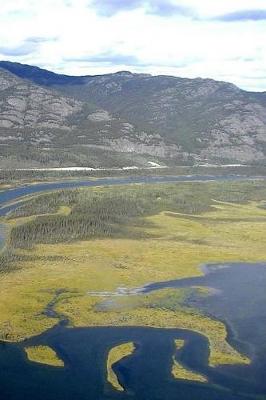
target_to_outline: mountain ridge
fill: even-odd
[[[87,75],[73,75],[58,73],[53,71],[47,70],[38,66],[16,62],[13,62],[5,60],[0,60],[0,68],[8,71],[19,77],[25,79],[34,80],[36,83],[41,85],[47,83],[47,85],[56,85],[55,78],[61,80],[62,85],[67,83],[63,80],[69,78],[69,81],[76,82],[76,84],[81,83],[85,83],[85,79],[93,78],[119,75],[123,75],[145,77],[157,77],[161,78],[165,77],[182,80],[193,80],[210,81],[224,83],[235,86],[240,90],[247,92],[249,92],[245,90],[240,88],[234,84],[224,81],[218,81],[212,78],[205,78],[199,77],[193,78],[179,77],[172,75],[163,75],[165,74],[154,75],[147,73],[140,73],[132,72],[128,70],[119,70],[115,72],[107,73],[103,74]],[[266,93],[266,92],[252,92],[255,93]],[[44,80],[45,76],[48,78],[47,81]],[[49,81],[49,77],[51,77],[51,81]],[[38,82],[38,78],[40,79]]]

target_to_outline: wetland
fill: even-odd
[[[3,190],[0,205],[2,244],[0,259],[0,380],[4,398],[18,400],[29,397],[36,399],[105,399],[113,398],[168,399],[263,399],[266,395],[265,377],[266,363],[266,315],[265,311],[266,291],[266,185],[264,179],[237,176],[219,177],[187,176],[189,177],[105,178],[99,180],[38,184]]]

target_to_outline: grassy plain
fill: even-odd
[[[128,343],[123,343],[114,347],[109,351],[107,359],[107,380],[113,387],[114,388],[119,391],[124,391],[124,390],[123,386],[119,383],[117,376],[114,371],[113,368],[114,364],[120,361],[124,358],[130,356],[135,350],[135,346],[133,342],[126,342]]]
[[[0,274],[0,332],[3,340],[17,341],[39,334],[54,325],[58,321],[45,316],[42,312],[60,288],[61,292],[54,307],[58,313],[67,317],[72,327],[95,326],[143,326],[192,329],[206,336],[210,343],[209,365],[249,363],[248,359],[230,346],[226,341],[227,333],[225,326],[219,321],[214,320],[183,304],[188,292],[183,289],[165,289],[143,295],[133,296],[107,297],[115,305],[106,309],[106,297],[101,292],[114,292],[120,287],[135,288],[148,283],[202,275],[199,265],[208,263],[242,261],[247,262],[266,261],[266,211],[265,206],[266,188],[264,183],[236,183],[203,184],[149,185],[147,189],[140,185],[124,188],[124,196],[129,196],[125,205],[121,204],[117,195],[123,188],[82,189],[69,196],[66,203],[60,197],[58,205],[53,194],[52,209],[46,200],[48,211],[55,215],[40,216],[38,203],[35,211],[30,209],[14,214],[13,223],[10,215],[7,221],[15,229],[26,224],[27,228],[16,233],[25,235],[19,241],[20,245],[10,249],[16,256],[15,268],[12,272]],[[63,234],[59,243],[51,239],[59,226],[54,220],[58,217],[66,230],[71,228],[64,220],[79,214],[79,220],[88,221],[91,211],[101,214],[101,224],[95,235],[83,230],[66,241]],[[24,246],[26,233],[40,226],[44,227],[43,236],[39,236],[37,242],[31,241],[30,246]],[[100,292],[93,296],[88,292]],[[56,230],[49,233],[49,227]],[[112,203],[112,214],[109,210]]]

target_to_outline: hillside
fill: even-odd
[[[150,161],[162,163],[168,165],[204,162],[214,163],[264,163],[266,156],[266,93],[253,93],[244,91],[231,84],[207,79],[189,79],[122,72],[107,75],[76,77],[56,74],[39,68],[15,63],[0,62],[0,104],[1,166],[8,166],[11,162],[17,165],[44,166],[70,165],[89,166],[126,166],[135,165],[144,166]]]
[[[67,166],[72,165],[99,167],[103,165],[107,167],[130,165],[132,161],[132,154],[118,154],[109,147],[109,139],[116,140],[121,138],[130,141],[131,136],[134,141],[146,134],[137,129],[122,118],[118,118],[101,108],[59,93],[58,91],[33,84],[28,80],[21,79],[0,68],[0,168],[23,167]],[[146,157],[139,155],[136,161],[140,164],[146,164]],[[153,153],[152,146],[146,152]],[[141,147],[140,138],[138,146]],[[161,151],[158,146],[157,152]]]

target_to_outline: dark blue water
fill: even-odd
[[[26,361],[21,345],[0,345],[0,375],[1,393],[3,399],[16,400],[32,399],[37,400],[54,400],[117,399],[152,400],[157,399],[174,400],[178,399],[183,400],[240,400],[256,398],[255,393],[257,388],[246,387],[245,381],[230,377],[211,369],[207,366],[208,352],[208,343],[204,337],[194,332],[175,329],[159,329],[135,327],[115,328],[91,328],[69,329],[59,326],[44,334],[25,343],[27,345],[45,344],[54,349],[65,363],[65,368],[59,368],[40,365]],[[113,390],[106,380],[106,363],[108,351],[115,345],[127,341],[133,341],[137,347],[136,353],[116,365],[115,370],[119,379],[126,389],[123,394]],[[187,341],[180,358],[190,367],[209,376],[211,384],[199,384],[173,379],[171,375],[172,357],[175,353],[174,340],[179,338]],[[240,394],[246,389],[252,389],[253,394]],[[215,383],[224,385],[227,390],[214,386]]]
[[[195,293],[188,299],[187,304],[192,307],[200,309],[206,314],[226,322],[228,329],[229,340],[231,344],[246,354],[253,360],[252,365],[248,369],[249,380],[262,387],[266,394],[266,262],[253,264],[249,263],[216,264],[205,267],[205,276],[200,277],[183,279],[151,284],[145,287],[145,292],[166,288],[181,288],[199,286],[211,288],[215,289],[212,295],[205,297],[200,296]],[[227,367],[227,371],[231,373],[237,373],[239,376],[246,377],[247,371],[247,367]]]

